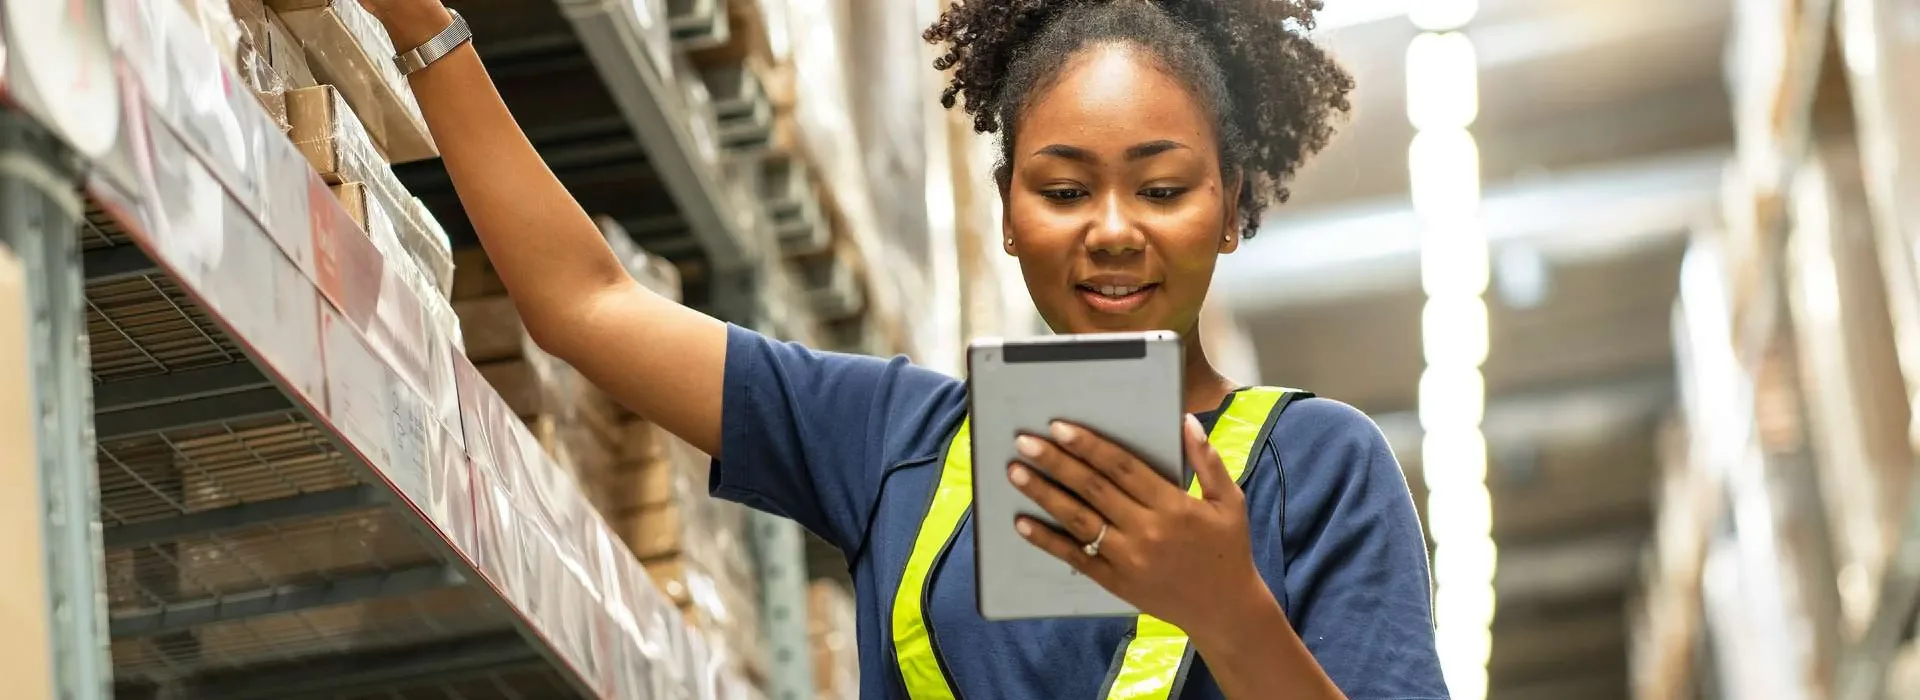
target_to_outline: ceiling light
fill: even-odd
[[[1427,367],[1421,375],[1418,391],[1418,413],[1422,429],[1427,431],[1449,428],[1478,428],[1483,420],[1485,405],[1485,386],[1480,370],[1470,366]]]
[[[1409,147],[1409,170],[1411,197],[1416,215],[1426,222],[1449,222],[1476,219],[1481,198],[1479,152],[1472,134],[1463,128],[1418,131]]]
[[[1458,295],[1430,296],[1422,312],[1422,337],[1426,364],[1434,366],[1479,366],[1486,360],[1489,350],[1489,324],[1486,304],[1478,296]]]
[[[1447,31],[1457,29],[1472,21],[1479,8],[1479,0],[1419,0],[1409,3],[1407,12],[1409,18],[1415,26],[1424,31]]]
[[[1426,431],[1422,438],[1420,461],[1424,481],[1429,491],[1452,488],[1456,484],[1477,484],[1486,481],[1488,468],[1488,451],[1483,432],[1474,428],[1444,428]]]
[[[1477,116],[1478,97],[1477,88],[1477,59],[1472,42],[1463,34],[1451,32],[1442,34],[1428,33],[1415,37],[1408,47],[1406,61],[1407,110],[1410,121],[1418,130],[1463,129],[1471,125]]]

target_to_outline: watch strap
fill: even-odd
[[[439,60],[473,38],[469,25],[460,13],[449,8],[448,12],[452,19],[451,23],[435,36],[419,46],[395,56],[394,61],[403,76],[412,74]]]

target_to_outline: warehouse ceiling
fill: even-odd
[[[1628,697],[1626,602],[1637,584],[1639,554],[1650,529],[1658,428],[1675,401],[1670,320],[1685,232],[1714,215],[1733,129],[1722,75],[1728,3],[1645,0],[1485,0],[1470,30],[1479,56],[1481,110],[1473,130],[1481,148],[1487,231],[1494,250],[1495,280],[1489,292],[1491,350],[1485,366],[1494,533],[1501,550],[1490,696],[1498,700]],[[1407,191],[1404,49],[1417,30],[1400,18],[1331,29],[1325,36],[1359,83],[1353,117],[1336,143],[1299,177],[1292,201],[1222,269],[1221,288],[1259,345],[1262,381],[1306,388],[1353,404],[1376,416],[1400,456],[1419,504],[1424,502],[1415,391],[1422,366],[1417,236]]]

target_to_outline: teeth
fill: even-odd
[[[1127,296],[1140,291],[1143,287],[1135,286],[1124,287],[1112,286],[1101,286],[1097,290],[1100,294],[1110,297],[1120,297]]]

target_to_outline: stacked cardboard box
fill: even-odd
[[[428,297],[445,297],[451,283],[452,263],[447,237],[424,206],[409,195],[391,171],[390,164],[437,156],[410,91],[390,60],[393,50],[378,22],[354,0],[183,0],[264,108],[297,145],[386,257],[406,263],[401,275]],[[451,327],[451,313],[439,313],[435,320]],[[444,305],[429,303],[428,307],[445,312]]]
[[[810,645],[817,699],[826,700],[850,700],[857,696],[859,671],[856,650],[856,621],[852,597],[839,583],[820,579],[810,585],[808,614]]]
[[[0,672],[7,674],[14,697],[56,697],[51,669],[54,661],[52,645],[53,610],[47,605],[49,574],[46,560],[43,509],[34,429],[38,418],[31,391],[24,390],[32,380],[29,362],[29,315],[24,265],[4,246],[0,246],[0,385],[22,388],[0,393],[0,443],[9,446],[0,452],[0,493],[5,493],[5,507],[0,507],[0,520],[5,523],[6,538],[0,541],[0,608],[13,631],[0,654]]]
[[[557,465],[574,475],[598,510],[610,513],[607,483],[614,471],[620,438],[620,412],[611,399],[563,362],[540,350],[528,336],[514,303],[504,294],[504,287],[481,250],[471,249],[460,251],[453,286],[453,308],[459,318],[468,357],[516,415],[520,416]]]
[[[731,659],[749,679],[765,680],[767,656],[760,630],[759,590],[746,545],[749,534],[745,508],[707,496],[708,456],[654,424],[635,418],[624,425],[620,464],[611,488],[609,521],[645,566],[663,593],[679,607],[689,620],[725,643]]]

